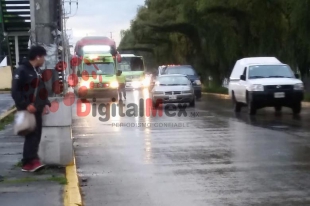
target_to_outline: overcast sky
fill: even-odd
[[[110,36],[112,31],[113,38],[118,46],[120,39],[120,31],[123,29],[128,29],[130,25],[130,21],[136,16],[138,6],[144,5],[144,0],[78,0],[79,4],[77,11],[76,6],[73,2],[72,4],[71,15],[76,14],[67,21],[67,29],[73,29],[67,33],[71,35],[72,38],[70,42],[75,43],[80,39],[86,36]],[[68,5],[66,5],[67,11],[68,9]]]

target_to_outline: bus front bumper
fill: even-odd
[[[93,98],[113,98],[117,99],[118,97],[118,90],[117,88],[101,89],[92,89],[80,88],[77,92],[78,97],[82,99]]]

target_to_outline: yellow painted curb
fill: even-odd
[[[73,163],[70,165],[66,167],[66,171],[67,185],[65,186],[64,195],[64,206],[83,206],[83,204],[80,190],[78,177],[76,168],[75,159],[74,159]]]
[[[203,92],[202,93],[202,94],[211,95],[223,98],[224,99],[230,99],[229,95],[225,94],[210,93]]]
[[[4,118],[13,113],[17,111],[16,110],[18,109],[14,108],[10,110],[9,110],[4,113],[0,115],[0,120],[4,119]]]

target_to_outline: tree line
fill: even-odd
[[[246,57],[265,56],[275,56],[283,62],[288,64],[303,77],[309,77],[310,61],[310,0],[181,0],[146,0],[144,5],[138,8],[136,16],[131,22],[130,29],[121,32],[122,38],[119,49],[143,52],[154,59],[157,65],[168,64],[192,64],[204,78],[212,75],[213,83],[220,86],[223,79],[229,76],[236,60]]]

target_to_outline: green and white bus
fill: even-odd
[[[118,83],[116,79],[116,71],[117,71],[115,59],[110,52],[109,46],[101,45],[88,45],[83,47],[83,60],[81,64],[77,68],[77,75],[79,79],[79,82],[76,88],[80,98],[85,98],[108,97],[117,100],[118,98]]]
[[[126,88],[129,89],[136,89],[148,87],[150,82],[146,78],[145,74],[146,70],[143,58],[142,56],[137,56],[133,54],[120,54],[121,56],[121,60],[118,64],[117,68],[122,71],[122,74],[125,75],[126,79]]]

